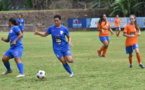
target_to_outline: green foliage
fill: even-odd
[[[32,0],[26,0],[25,5],[27,7],[31,7],[32,5]]]
[[[122,33],[120,33],[120,37],[112,36],[110,36],[110,40],[111,39],[106,58],[98,57],[97,52],[97,51],[102,45],[102,44],[99,40],[98,36],[98,32],[70,32],[73,41],[72,42],[74,46],[75,47],[71,48],[73,55],[74,63],[68,65],[72,66],[71,67],[75,75],[74,77],[70,78],[67,76],[69,75],[65,70],[60,62],[59,62],[54,54],[52,49],[51,36],[45,37],[34,36],[33,32],[24,32],[23,45],[24,43],[24,51],[22,59],[22,61],[24,64],[25,77],[23,78],[17,78],[14,76],[18,75],[18,70],[16,65],[13,59],[10,60],[11,64],[11,68],[13,69],[13,73],[4,76],[0,74],[0,86],[1,90],[145,90],[144,82],[145,80],[144,74],[144,69],[141,69],[138,65],[136,58],[135,52],[134,51],[133,58],[133,67],[131,70],[129,67],[128,56],[125,52],[125,48],[124,45],[125,41],[125,37],[122,36]],[[144,46],[145,44],[144,40],[145,32],[143,31],[141,36],[139,38],[139,42],[140,52],[142,55],[142,61],[144,65],[145,63],[145,56],[144,52],[145,50]],[[9,44],[4,42],[3,43],[0,39],[0,46],[2,47],[0,50],[0,56],[2,57],[5,51],[9,49]],[[36,74],[36,72],[40,69],[45,70],[46,74],[46,78],[41,80],[37,79]],[[0,67],[0,73],[6,70],[1,60]],[[0,32],[0,37],[7,37],[7,32]]]
[[[5,2],[4,0],[0,0],[0,11],[7,11],[9,9],[11,2]]]

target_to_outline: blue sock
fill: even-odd
[[[23,64],[21,63],[17,63],[17,68],[18,66],[19,72],[20,74],[24,74],[23,71]]]
[[[63,66],[66,70],[68,73],[72,74],[72,71],[69,65],[67,64],[63,65]]]
[[[5,68],[6,66],[7,71],[11,71],[10,64],[9,62],[5,63],[4,64]]]

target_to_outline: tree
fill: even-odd
[[[141,14],[142,12],[142,8],[143,10],[142,5],[145,4],[145,2],[143,2],[135,0],[115,0],[115,2],[116,3],[112,4],[113,10],[110,14],[109,16],[112,16],[116,14],[123,14],[124,17],[131,14]]]

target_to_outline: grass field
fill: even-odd
[[[45,38],[37,36],[34,36],[32,32],[25,32],[24,35],[23,43],[25,48],[24,47],[24,52],[22,60],[23,60],[25,71],[25,75],[27,75],[23,78],[16,78],[16,75],[18,75],[18,71],[16,66],[14,60],[11,60],[11,68],[13,69],[13,73],[4,76],[0,74],[0,90],[145,90],[144,81],[145,83],[145,69],[142,69],[138,66],[136,58],[134,53],[133,64],[133,68],[131,69],[130,70],[128,60],[128,56],[125,52],[124,47],[125,37],[122,36],[122,32],[120,37],[116,37],[115,35],[110,37],[111,38],[111,42],[107,54],[108,58],[102,58],[97,56],[97,52],[96,52],[100,47],[102,45],[98,38],[98,32],[94,32],[90,31],[92,32],[71,32],[74,47],[72,48],[71,48],[75,62],[74,63],[70,65],[72,69],[75,74],[75,76],[71,78],[68,77],[69,74],[65,71],[60,62],[58,61],[53,52],[52,47],[51,37],[49,36]],[[143,64],[145,64],[145,44],[144,40],[145,32],[142,32],[142,34],[139,38],[139,42],[140,50],[142,57]],[[4,42],[0,41],[0,56],[2,57],[5,52],[9,47],[9,44]],[[41,69],[46,71],[47,75],[45,79],[39,80],[36,76],[36,72]],[[0,64],[0,72],[6,71],[5,70],[5,66],[4,68],[2,61]],[[0,32],[0,37],[4,36],[4,37],[8,36],[6,32]]]

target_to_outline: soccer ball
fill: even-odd
[[[38,77],[36,78],[43,79],[46,75],[45,71],[41,70],[39,70],[36,75]]]

